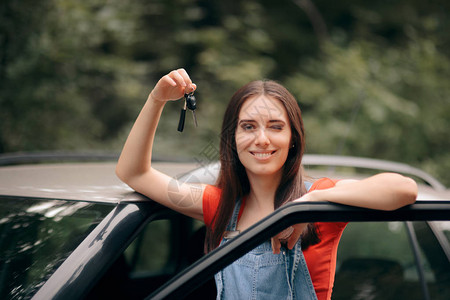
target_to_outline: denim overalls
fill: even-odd
[[[227,300],[232,299],[255,299],[259,300],[264,299],[317,299],[317,298],[301,248],[300,239],[292,250],[283,247],[280,254],[273,254],[270,240],[261,244],[216,274],[215,278],[217,289],[217,299],[223,299]],[[235,231],[241,203],[240,199],[236,204],[227,231]],[[226,243],[229,239],[224,238],[220,244]]]

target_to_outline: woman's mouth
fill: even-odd
[[[249,151],[251,152],[250,153],[258,159],[266,159],[272,156],[276,151],[276,150],[272,151],[258,152]]]

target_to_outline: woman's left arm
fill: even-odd
[[[323,190],[314,190],[295,201],[328,201],[348,205],[373,209],[384,210],[394,210],[409,204],[413,204],[416,199],[418,191],[417,184],[413,179],[394,173],[381,173],[362,180],[342,180],[337,182],[335,187]]]
[[[334,187],[326,189],[312,191],[293,201],[328,201],[348,205],[373,209],[384,210],[394,210],[410,204],[414,203],[417,197],[418,190],[416,182],[412,179],[395,173],[383,173],[361,180],[339,180]],[[306,225],[306,223],[298,224],[291,226],[294,230],[287,240],[288,249],[292,249],[298,240]],[[280,240],[283,235],[284,231],[271,239],[272,243],[273,253],[277,254],[280,253],[281,244]]]

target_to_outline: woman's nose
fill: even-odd
[[[267,135],[266,134],[264,129],[260,129],[262,130],[258,130],[257,135],[255,139],[255,144],[261,146],[266,146],[270,144],[270,141]]]

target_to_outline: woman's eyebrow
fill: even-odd
[[[239,120],[238,124],[245,123],[256,122],[256,120],[250,119],[241,119],[243,120]]]
[[[256,123],[257,121],[253,119],[241,119],[243,120],[239,120],[238,124],[245,123]],[[287,123],[283,120],[279,119],[273,119],[268,121],[270,123],[281,123],[285,124]]]

